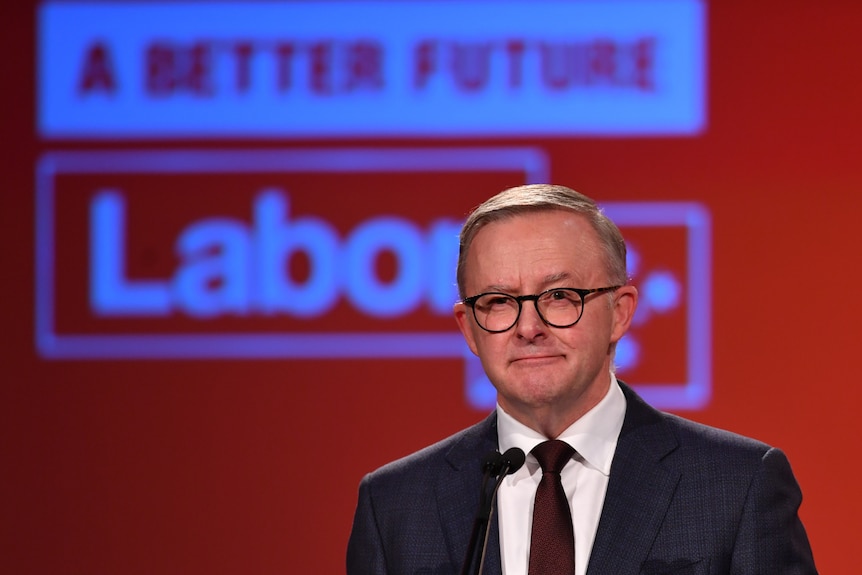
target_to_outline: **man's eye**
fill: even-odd
[[[555,290],[549,293],[549,299],[558,300],[573,300],[578,299],[578,295],[574,293],[567,290]]]
[[[548,303],[559,303],[576,305],[580,304],[580,298],[577,293],[562,289],[560,290],[555,290],[548,292],[545,298]]]

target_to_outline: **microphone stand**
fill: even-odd
[[[494,498],[488,496],[487,489],[488,482],[492,474],[496,477],[502,461],[502,456],[498,451],[493,451],[486,456],[483,465],[483,478],[481,487],[479,509],[475,517],[464,563],[460,575],[471,575],[471,567],[474,563],[478,549],[477,545],[480,533],[484,530],[485,534],[485,540],[483,544],[482,557],[484,557],[484,547],[487,541],[487,528],[490,518],[492,505]]]
[[[490,524],[493,513],[496,495],[506,475],[514,473],[524,464],[525,454],[521,449],[511,448],[502,455],[495,451],[488,454],[483,463],[483,478],[480,495],[480,505],[474,523],[461,575],[481,575],[486,555],[488,537],[490,529]],[[488,493],[487,485],[492,474],[496,480],[492,490]],[[482,543],[480,548],[478,545],[479,533],[482,533]],[[475,561],[478,552],[479,560]]]
[[[486,556],[488,538],[490,530],[490,525],[494,510],[494,504],[497,492],[500,486],[511,468],[511,463],[506,461],[495,484],[488,501],[487,516],[485,520],[483,541],[481,549],[481,553],[480,560],[474,572],[474,575],[481,575],[483,569]]]

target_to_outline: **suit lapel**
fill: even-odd
[[[626,414],[612,465],[605,501],[586,574],[613,573],[617,575],[634,575],[640,572],[641,565],[646,559],[669,506],[680,477],[678,472],[666,470],[660,460],[677,447],[677,440],[667,427],[659,413],[647,404],[625,385],[621,384],[627,400]]]
[[[482,481],[481,460],[488,452],[497,449],[498,445],[496,421],[496,413],[492,413],[489,417],[472,428],[451,449],[446,456],[447,463],[453,470],[440,474],[436,483],[436,497],[440,514],[439,520],[447,545],[451,562],[456,568],[456,572],[460,572],[465,556],[475,517],[479,504],[479,493]],[[488,575],[500,575],[499,539],[495,512],[489,535],[484,573]]]

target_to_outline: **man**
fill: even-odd
[[[565,187],[539,184],[508,189],[482,204],[469,217],[462,230],[457,276],[460,299],[453,310],[460,329],[497,391],[497,408],[486,420],[443,441],[371,473],[363,479],[347,554],[348,575],[375,574],[397,575],[459,573],[465,559],[483,479],[482,460],[491,451],[519,447],[527,455],[526,465],[502,479],[485,554],[484,573],[512,575],[614,575],[657,574],[808,575],[816,573],[806,533],[797,515],[801,494],[784,453],[763,443],[655,411],[613,375],[614,348],[631,323],[639,293],[627,283],[625,243],[617,227],[604,216],[592,200]],[[544,476],[561,499],[554,504],[559,515],[553,535],[547,535]],[[542,451],[545,443],[561,450],[562,471],[547,470]]]

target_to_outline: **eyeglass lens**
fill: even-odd
[[[490,331],[504,331],[509,329],[517,322],[520,312],[521,302],[513,296],[492,293],[483,295],[476,300],[474,308],[476,319],[481,327]],[[535,301],[539,314],[547,324],[557,327],[567,327],[577,322],[580,318],[583,307],[583,299],[579,293],[569,290],[559,289],[541,293]]]

